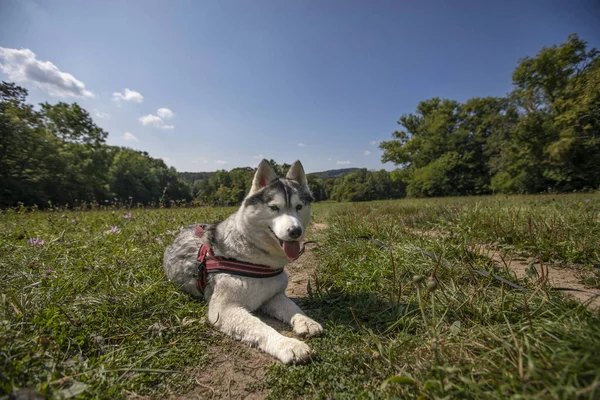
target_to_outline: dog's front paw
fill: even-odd
[[[300,363],[308,360],[311,354],[311,350],[309,346],[303,342],[296,339],[290,338],[284,338],[280,343],[277,352],[276,357],[285,364],[296,363]]]
[[[294,332],[299,335],[303,337],[310,337],[318,335],[322,333],[323,329],[321,325],[315,321],[304,315],[298,314],[292,318],[291,323]]]

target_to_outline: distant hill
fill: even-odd
[[[353,172],[357,170],[359,170],[359,168],[345,168],[343,169],[329,170],[321,172],[316,172],[308,174],[309,175],[315,176],[322,179],[333,178],[340,177]]]
[[[346,168],[342,169],[329,170],[320,172],[316,172],[308,174],[309,175],[315,176],[321,179],[335,178],[340,177],[353,172],[360,168]],[[198,180],[208,179],[216,172],[179,172],[179,177],[183,180],[191,184]],[[250,167],[240,168],[251,171],[254,170]]]
[[[186,182],[192,184],[197,180],[202,180],[210,178],[214,173],[215,172],[178,172],[179,177]]]

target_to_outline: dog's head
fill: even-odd
[[[255,174],[251,189],[243,204],[246,223],[268,230],[268,235],[276,246],[290,259],[298,257],[300,249],[300,241],[304,238],[311,216],[311,203],[314,199],[308,186],[307,179],[302,164],[298,161],[294,162],[283,179],[278,178],[267,160],[262,160]]]

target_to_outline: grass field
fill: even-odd
[[[466,198],[388,201],[356,204],[315,204],[313,219],[328,226],[309,237],[320,244],[314,251],[319,260],[309,297],[301,301],[306,312],[326,327],[325,335],[308,341],[316,351],[313,361],[305,365],[287,366],[272,362],[263,383],[272,398],[589,398],[600,398],[600,317],[598,311],[570,299],[533,278],[522,280],[475,249],[477,245],[491,246],[506,254],[573,269],[591,289],[600,287],[600,194],[578,195]],[[192,371],[212,361],[207,348],[223,342],[223,336],[205,324],[206,305],[183,294],[165,280],[161,266],[163,252],[182,225],[220,220],[234,208],[178,208],[154,210],[108,208],[102,211],[3,212],[0,216],[0,398],[18,388],[31,388],[51,397],[116,399],[142,395],[158,398],[190,392],[196,385]],[[471,273],[466,267],[490,272],[532,290],[523,292],[493,278]]]

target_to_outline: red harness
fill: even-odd
[[[210,273],[224,273],[255,278],[267,278],[277,276],[283,272],[283,268],[275,270],[267,266],[258,265],[215,256],[209,245],[202,244],[199,250],[197,261],[198,261],[198,271],[196,287],[202,294],[207,284],[207,275]],[[196,225],[195,234],[199,237],[203,237],[205,225]]]

